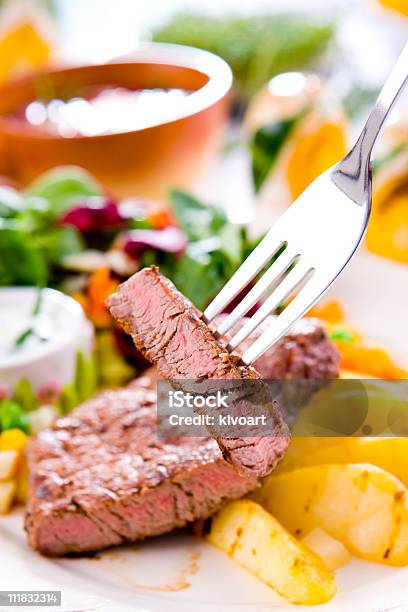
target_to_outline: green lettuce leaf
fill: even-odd
[[[28,196],[33,196],[45,199],[49,202],[55,215],[58,216],[71,207],[74,203],[91,196],[101,195],[103,192],[102,188],[96,180],[86,171],[78,167],[58,167],[47,172],[37,179],[25,192]]]
[[[282,149],[293,129],[300,119],[301,115],[297,115],[289,119],[284,120],[268,125],[264,125],[257,130],[253,138],[251,145],[252,167],[252,173],[255,189],[258,193],[269,173],[272,169]]]
[[[227,223],[227,218],[224,211],[218,206],[205,204],[187,193],[177,190],[172,190],[169,195],[170,205],[179,226],[185,233],[190,241],[195,241],[204,239],[216,235]]]
[[[44,286],[47,280],[48,274],[46,259],[42,253],[33,247],[28,236],[16,229],[0,227],[0,285],[27,285]]]

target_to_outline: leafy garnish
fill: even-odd
[[[254,243],[248,239],[245,228],[232,224],[221,207],[204,203],[186,193],[174,190],[170,194],[171,207],[177,221],[190,240],[184,254],[176,259],[163,259],[149,262],[144,256],[143,264],[159,263],[162,272],[172,280],[181,292],[189,298],[199,309],[203,310],[238,268],[246,256],[254,247]]]
[[[90,398],[97,388],[97,374],[93,357],[87,357],[80,351],[78,351],[76,357],[74,386],[77,393],[79,402],[82,402]]]
[[[16,339],[14,343],[14,350],[21,348],[27,339],[37,334],[33,325],[32,327],[28,328],[21,333]],[[32,314],[34,318],[40,313],[42,301],[42,291],[43,290],[39,289],[37,295]]]
[[[15,349],[19,348],[24,344],[26,340],[34,334],[34,329],[32,328],[28,328],[19,335],[16,339],[14,343],[14,347]]]
[[[20,193],[10,187],[6,186],[0,186],[0,217],[7,218],[14,217],[23,206],[23,198]]]
[[[373,168],[373,173],[376,173],[390,162],[397,158],[401,154],[408,150],[408,143],[399,143],[383,156],[376,159],[373,163],[372,170]]]
[[[11,429],[19,429],[28,434],[30,433],[30,428],[28,419],[22,408],[16,402],[9,400],[3,400],[0,404],[0,431],[3,431]]]
[[[252,165],[252,173],[255,190],[259,190],[276,162],[277,158],[293,129],[304,114],[303,112],[293,117],[260,127],[256,132],[251,143]]]
[[[36,409],[38,406],[38,400],[34,392],[31,382],[27,379],[21,379],[14,388],[11,400],[19,405],[22,410],[26,412]]]
[[[62,208],[78,197],[83,197],[95,192],[96,186],[86,173],[82,174],[78,169],[70,170],[72,174],[70,179],[67,168],[60,170],[56,169],[42,177],[30,188],[21,194],[5,188],[0,188],[0,286],[9,285],[28,285],[41,287],[51,283],[53,268],[60,265],[65,256],[82,251],[85,245],[80,233],[73,227],[59,227],[58,220]]]
[[[32,196],[42,198],[50,202],[53,210],[56,215],[60,215],[64,212],[76,202],[91,196],[97,196],[102,194],[102,188],[92,176],[86,171],[81,168],[75,167],[60,167],[51,170],[43,175],[26,190],[26,194]]]
[[[208,304],[225,283],[226,280],[225,271],[228,261],[222,253],[218,250],[206,250],[205,246],[197,243],[189,246],[186,253],[177,263],[171,276],[174,283],[181,292],[192,300],[192,301],[200,310],[204,310]]]
[[[33,316],[37,316],[40,312],[42,304],[43,293],[41,289],[38,290],[38,291],[36,300],[34,305],[33,312],[32,311]]]
[[[254,243],[248,239],[245,229],[230,223],[222,207],[204,202],[179,190],[173,190],[169,196],[171,209],[154,220],[148,209],[136,201],[117,203],[102,195],[96,196],[100,186],[86,173],[76,168],[62,168],[48,172],[23,193],[17,206],[7,206],[6,215],[0,215],[0,285],[63,286],[67,273],[64,263],[69,255],[77,255],[85,250],[94,249],[103,252],[113,248],[122,249],[139,267],[155,264],[200,308],[205,308],[254,247]],[[16,341],[16,349],[35,333],[35,327],[24,331]]]
[[[177,190],[172,190],[169,195],[170,199],[170,205],[179,226],[185,233],[190,241],[201,240],[216,235],[225,225],[227,221],[226,215],[220,207],[213,205],[206,205],[187,193]]]
[[[175,16],[165,25],[153,33],[153,41],[184,44],[208,50],[220,56],[228,62],[234,73],[236,91],[242,100],[246,101],[261,85],[276,74],[290,70],[298,70],[308,66],[311,60],[324,51],[334,32],[333,25],[308,18],[304,15],[258,15],[250,17],[232,16],[214,17],[197,13],[182,13]]]
[[[0,285],[22,285],[45,286],[48,274],[47,263],[44,254],[34,247],[32,237],[19,229],[15,228],[0,227]]]
[[[68,413],[80,403],[79,400],[77,391],[74,385],[72,384],[64,387],[58,402],[58,409],[64,414]]]
[[[331,339],[335,341],[339,341],[347,343],[351,343],[354,342],[354,337],[353,333],[349,330],[345,328],[335,328],[329,334]]]

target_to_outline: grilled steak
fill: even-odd
[[[30,474],[30,495],[25,524],[30,544],[44,554],[54,556],[95,550],[164,533],[200,518],[206,518],[218,509],[226,499],[238,499],[257,486],[257,478],[252,475],[241,476],[222,456],[214,439],[183,438],[168,444],[158,439],[156,432],[156,394],[146,387],[142,378],[126,389],[105,392],[84,404],[68,416],[59,420],[52,430],[45,431],[30,443],[28,451]]]
[[[269,350],[264,353],[254,364],[257,371],[264,379],[278,379],[319,380],[337,378],[339,371],[339,355],[335,347],[329,339],[321,322],[313,318],[306,318],[297,322],[288,333],[284,336]],[[260,327],[256,329],[242,345],[239,350],[244,352],[265,329],[270,321],[266,320]]]
[[[132,337],[136,346],[147,359],[156,366],[160,374],[169,380],[194,379],[260,379],[259,375],[254,368],[244,364],[237,355],[231,355],[215,337],[209,328],[200,318],[197,310],[174,286],[170,281],[161,276],[156,266],[141,270],[120,286],[117,292],[108,299],[111,314]],[[265,406],[268,417],[267,431],[274,434],[269,436],[256,434],[245,437],[228,437],[215,428],[209,429],[212,436],[216,438],[224,457],[241,472],[263,477],[272,470],[283,456],[289,443],[289,431],[278,406],[273,402]],[[245,400],[241,401],[233,408],[236,414],[249,415],[252,409],[251,403]],[[260,381],[251,392],[255,395],[267,397]]]
[[[150,390],[152,378],[138,379],[126,389],[106,392],[80,406],[68,416],[60,419],[51,430],[43,432],[29,443],[30,493],[26,518],[26,528],[30,544],[44,554],[54,556],[98,550],[113,545],[164,533],[198,519],[208,517],[227,500],[239,498],[256,487],[259,480],[253,475],[241,475],[224,459],[215,441],[211,439],[184,438],[165,444],[156,436],[156,394]],[[263,356],[263,375],[272,378],[292,376],[294,369],[314,378],[317,372],[328,379],[336,374],[336,354],[318,321],[306,321]],[[301,367],[302,355],[308,364]],[[319,362],[318,353],[325,357]]]

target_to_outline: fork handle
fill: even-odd
[[[360,205],[368,204],[371,200],[371,173],[370,160],[373,147],[384,123],[392,107],[408,81],[408,42],[399,57],[383,87],[360,135],[355,145],[347,156],[335,166],[331,176],[334,183],[355,202]]]

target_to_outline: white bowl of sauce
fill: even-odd
[[[52,381],[57,381],[63,385],[71,383],[74,377],[76,357],[78,350],[88,356],[91,351],[93,339],[92,326],[87,320],[80,305],[71,298],[60,292],[52,289],[40,289],[29,287],[8,287],[0,289],[0,318],[1,322],[0,333],[0,385],[10,391],[23,379],[27,379],[35,390]]]

